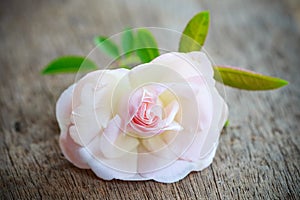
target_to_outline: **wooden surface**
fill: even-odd
[[[187,1],[124,1],[94,1],[68,0],[42,1],[38,0],[20,1],[1,1],[0,6],[0,161],[0,199],[300,199],[300,175],[299,171],[300,157],[300,125],[300,77],[300,5],[299,1],[263,0]],[[182,31],[187,21],[196,13],[204,9],[210,9],[212,17],[210,33],[205,47],[216,63],[239,65],[267,74],[280,77],[291,81],[288,86],[279,90],[264,92],[248,92],[227,88],[226,97],[230,110],[230,125],[221,136],[218,150],[212,165],[201,172],[191,174],[182,181],[172,184],[163,184],[151,181],[142,182],[110,181],[101,181],[89,170],[80,170],[69,163],[62,155],[58,145],[59,130],[55,117],[55,103],[59,95],[74,79],[74,75],[41,76],[39,71],[52,59],[58,56],[70,54],[87,55],[93,47],[93,37],[99,34],[110,35],[117,33],[125,27],[156,26]]]

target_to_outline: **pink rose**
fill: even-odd
[[[98,177],[108,180],[114,179],[129,180],[146,180],[151,179],[161,182],[174,182],[183,178],[192,171],[199,171],[207,167],[211,164],[217,148],[220,132],[227,118],[228,112],[227,105],[217,91],[213,77],[213,70],[210,62],[204,53],[200,52],[185,53],[168,53],[160,56],[149,63],[140,65],[130,70],[125,69],[107,70],[99,70],[90,73],[64,91],[57,102],[56,111],[57,119],[61,130],[60,141],[60,146],[65,157],[77,167],[85,169],[92,169]]]

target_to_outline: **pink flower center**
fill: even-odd
[[[160,133],[161,132],[160,128],[160,124],[162,119],[162,110],[161,106],[157,105],[157,97],[150,92],[146,90],[144,90],[138,106],[129,124],[130,127],[136,132],[140,135],[144,136],[148,136]]]
[[[147,127],[156,127],[160,119],[152,109],[155,106],[151,100],[154,100],[149,98],[149,102],[145,99],[139,107],[137,112],[134,116],[132,120],[133,123],[140,126]]]
[[[161,103],[158,96],[162,92],[161,88],[154,88],[147,89],[143,88],[138,90],[132,95],[129,107],[129,112],[131,117],[128,125],[129,131],[139,136],[144,137],[148,137],[159,134],[167,130],[174,130],[174,129],[178,130],[182,127],[173,120],[178,110],[178,103],[172,103],[168,107],[164,108]]]

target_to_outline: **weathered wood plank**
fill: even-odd
[[[299,87],[300,57],[300,20],[299,15],[300,5],[298,1],[261,0],[247,1],[230,0],[218,2],[207,2],[190,1],[184,4],[180,1],[113,1],[41,1],[33,0],[23,4],[18,1],[1,1],[0,24],[0,175],[0,199],[188,199],[298,199],[300,195],[300,175],[299,171],[300,157],[300,124],[300,92]],[[64,159],[58,146],[59,130],[55,119],[54,106],[61,91],[73,82],[74,75],[40,76],[39,71],[50,60],[60,55],[73,54],[86,55],[93,47],[92,40],[97,34],[111,35],[120,31],[125,27],[153,26],[170,28],[181,31],[188,20],[201,9],[210,9],[212,14],[212,22],[206,48],[216,63],[223,63],[244,66],[262,73],[281,77],[290,81],[290,85],[277,91],[261,92],[245,92],[226,88],[226,99],[230,108],[230,125],[221,136],[219,148],[213,164],[202,172],[191,174],[182,181],[172,184],[163,184],[150,181],[145,182],[103,181],[97,178],[91,171],[77,169]]]

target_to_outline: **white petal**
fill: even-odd
[[[175,154],[163,140],[161,140],[159,135],[154,137],[146,139],[143,139],[142,144],[144,145],[139,147],[138,170],[139,173],[145,173],[152,172],[165,167],[177,160],[178,160],[179,157]]]
[[[151,63],[161,64],[172,69],[176,71],[180,74],[186,79],[190,78],[191,77],[199,75],[206,78],[206,81],[211,84],[214,84],[213,75],[213,69],[211,63],[208,59],[206,55],[202,52],[196,51],[198,52],[183,53],[173,52],[164,54],[158,57],[151,61]]]
[[[143,176],[156,181],[164,183],[172,183],[180,180],[187,176],[190,172],[194,170],[195,166],[195,164],[194,163],[181,160],[178,160],[176,161],[170,165],[162,169],[155,171],[151,173],[146,173],[140,174]]]
[[[72,85],[62,93],[57,102],[56,107],[56,115],[59,126],[61,130],[60,136],[59,139],[59,144],[62,151],[67,160],[68,160],[76,166],[80,168],[89,168],[89,166],[83,161],[81,159],[78,153],[80,146],[76,144],[70,136],[69,134],[69,130],[68,130],[71,123],[70,118],[71,115],[72,99],[73,90],[75,85]]]
[[[220,133],[228,117],[228,108],[225,102],[221,96],[218,93],[216,89],[214,89],[213,94],[213,106],[214,104],[213,111],[214,113],[212,123],[209,129],[207,136],[204,140],[203,146],[201,147],[201,151],[200,158],[204,157],[211,152],[211,149],[217,144],[219,139]]]
[[[78,106],[80,107],[75,108],[72,115],[74,120],[74,125],[70,131],[71,136],[74,140],[74,141],[82,146],[84,146],[88,144],[96,135],[100,134],[100,133],[102,129],[101,125],[97,122],[95,110],[89,107],[82,105]]]
[[[73,116],[75,124],[77,131],[72,131],[72,136],[75,141],[79,144],[83,146],[88,144],[94,137],[102,131],[102,129],[106,128],[107,124],[111,117],[112,112],[111,101],[113,91],[115,86],[122,77],[128,73],[128,70],[122,69],[118,69],[116,70],[100,70],[90,73],[80,80],[76,85],[73,95]]]
[[[183,127],[178,123],[174,121],[172,122],[167,126],[161,129],[164,131],[173,131],[178,132],[183,130]]]
[[[60,128],[63,133],[67,132],[67,130],[71,122],[70,123],[70,118],[72,110],[72,98],[73,90],[75,86],[75,84],[73,84],[62,93],[59,98],[56,104],[56,117]]]
[[[99,143],[101,151],[106,158],[117,158],[123,156],[123,155],[128,153],[135,149],[138,146],[139,142],[137,139],[132,137],[125,134],[120,130],[121,120],[117,115],[115,118],[110,121],[108,125],[100,139],[100,143]]]
[[[79,150],[81,147],[73,141],[68,132],[61,132],[59,139],[59,144],[62,151],[67,160],[68,160],[72,163],[77,167],[81,168],[88,169],[89,167],[85,161],[80,157]]]
[[[210,62],[208,58],[205,54],[205,53],[197,51],[195,51],[187,54],[188,58],[189,57],[198,64],[197,67],[200,72],[205,76],[203,77],[207,77],[207,81],[209,81],[214,82],[213,75],[214,72]]]
[[[139,144],[138,140],[129,136],[120,133],[117,123],[119,123],[117,119],[112,119],[107,128],[105,134],[99,134],[84,148],[87,150],[91,157],[86,157],[92,160],[95,171],[102,169],[102,164],[106,167],[114,169],[117,171],[122,171],[130,173],[137,173],[137,145]],[[91,163],[87,163],[91,166],[92,168]]]
[[[218,143],[215,143],[207,154],[196,162],[196,166],[195,170],[198,171],[200,171],[204,169],[210,165],[213,161],[213,159],[215,155],[217,149]]]
[[[172,153],[169,149],[166,149],[163,151],[151,153],[147,153],[139,154],[138,161],[138,172],[142,174],[147,173],[153,172],[163,168],[167,166],[171,163],[178,159],[179,158]]]
[[[166,116],[168,117],[164,119],[165,124],[168,125],[173,121],[174,121],[174,119],[179,109],[179,105],[177,101],[173,101],[168,105],[166,106],[164,110],[165,112],[165,116]]]
[[[106,180],[110,180],[114,178],[121,179],[129,179],[136,176],[136,170],[134,170],[134,166],[129,166],[124,167],[124,165],[136,165],[136,157],[128,157],[124,156],[121,160],[117,160],[117,162],[112,164],[111,162],[112,162],[116,161],[111,159],[109,160],[102,160],[95,158],[88,148],[81,148],[79,152],[80,152],[80,156],[85,160],[96,175],[101,178]],[[129,168],[132,171],[123,171],[123,169]],[[118,168],[122,168],[121,170]]]

